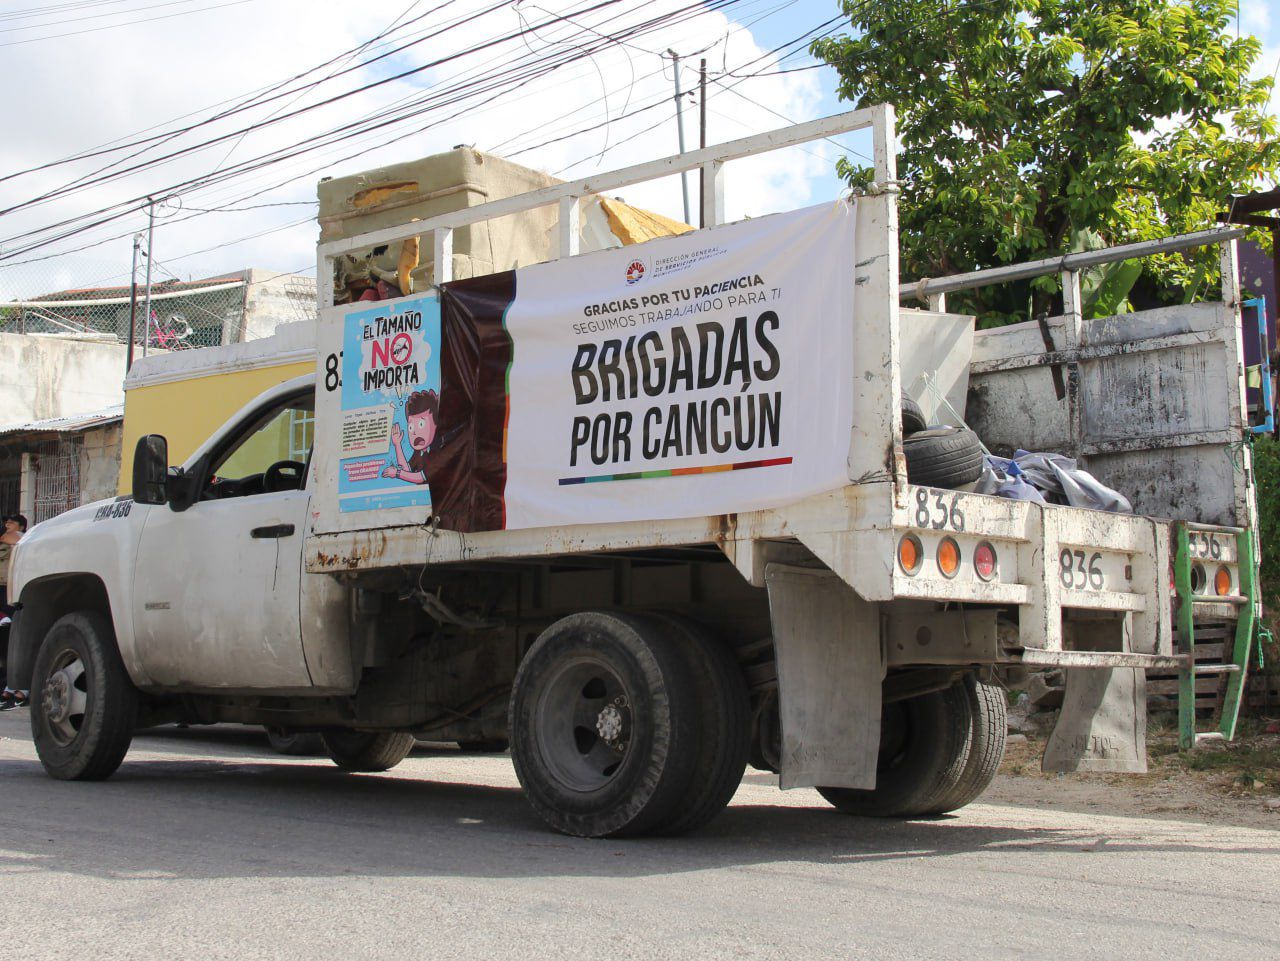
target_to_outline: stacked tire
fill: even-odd
[[[955,489],[977,481],[981,475],[983,467],[983,450],[975,432],[963,427],[929,426],[919,405],[904,395],[901,400],[901,413],[904,455],[906,460],[908,481],[917,485],[945,489]]]

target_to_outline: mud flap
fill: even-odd
[[[1045,773],[1086,772],[1147,773],[1147,756],[1145,740],[1147,718],[1145,670],[1130,668],[1067,668],[1065,672],[1066,681],[1063,706],[1044,753],[1042,768]],[[1129,648],[1123,622],[1117,621],[1112,624],[1098,623],[1097,630],[1090,629],[1090,640],[1097,642],[1086,646],[1077,645],[1077,649],[1117,650],[1105,644],[1105,636],[1119,630],[1124,632],[1124,650]]]
[[[880,738],[881,689],[884,672],[878,606],[860,598],[840,577],[828,570],[768,564],[765,569],[776,655],[782,739],[780,787],[785,788],[820,786],[873,789]]]

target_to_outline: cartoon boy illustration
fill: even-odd
[[[411,392],[405,403],[405,409],[411,455],[406,459],[401,443],[404,435],[399,423],[393,424],[391,436],[398,466],[387,466],[382,473],[382,477],[393,478],[420,485],[428,482],[429,455],[437,434],[438,394],[433,390]]]

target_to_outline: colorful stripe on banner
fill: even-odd
[[[686,476],[787,465],[792,463],[793,457],[781,458],[697,467],[668,469],[564,478],[559,479],[558,484],[562,486],[592,483]]]

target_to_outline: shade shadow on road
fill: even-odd
[[[0,760],[5,803],[0,810],[0,870],[40,869],[104,877],[292,877],[348,875],[396,877],[642,877],[738,866],[796,862],[832,865],[948,856],[998,850],[1105,856],[1128,852],[1201,852],[1207,855],[1280,855],[1280,846],[1214,845],[1207,836],[1185,842],[1140,836],[1103,838],[1096,830],[994,826],[956,818],[903,822],[845,817],[829,808],[736,803],[699,833],[681,838],[590,841],[553,834],[536,818],[516,787],[456,781],[431,781],[429,755],[413,775],[349,775],[318,759],[130,759],[109,782],[71,783],[49,780],[35,760]],[[476,780],[492,780],[499,768],[490,763]]]

